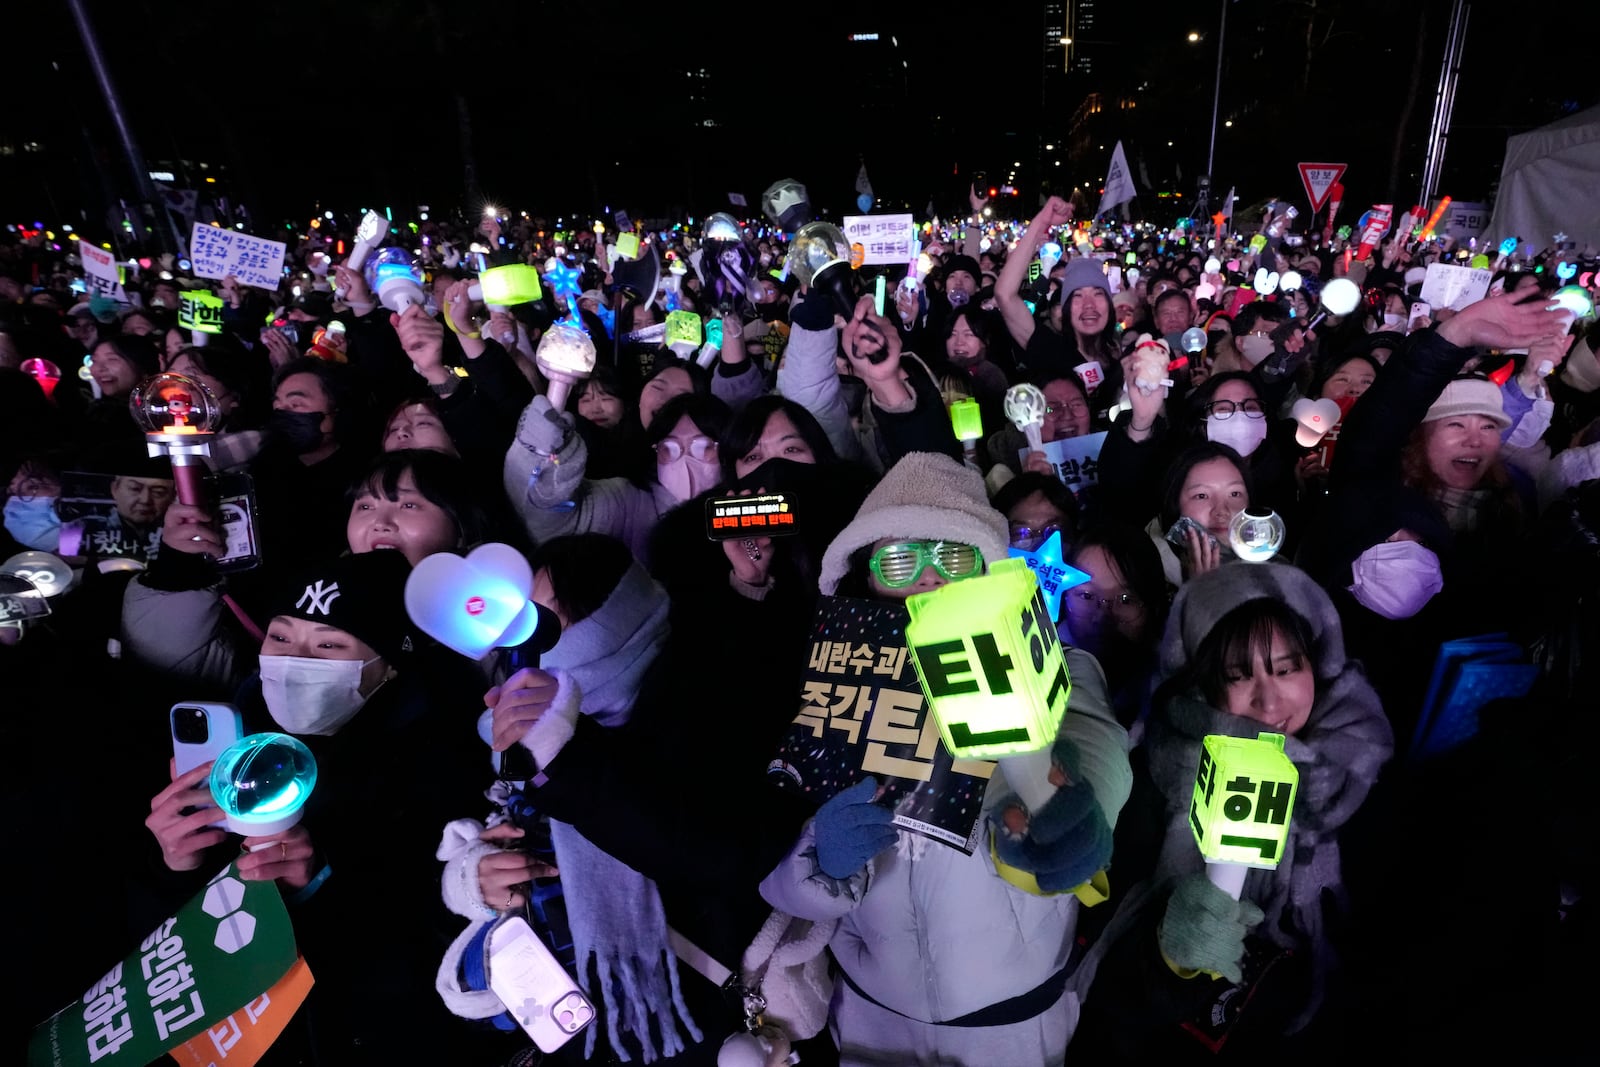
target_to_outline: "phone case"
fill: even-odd
[[[169,709],[169,729],[173,735],[173,751],[176,770],[179,775],[216,758],[225,750],[244,736],[242,718],[238,709],[226,704],[202,702],[182,702]],[[208,738],[205,743],[191,744],[179,742],[172,721],[173,717],[179,708],[200,708],[206,712]]]
[[[509,917],[489,934],[489,986],[542,1053],[553,1053],[595,1020],[595,1009],[528,924],[520,917]]]
[[[1165,536],[1167,541],[1177,549],[1184,550],[1188,548],[1187,532],[1192,529],[1197,531],[1208,541],[1215,544],[1220,544],[1212,534],[1193,519],[1182,515],[1167,532]]]

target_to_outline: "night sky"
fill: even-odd
[[[543,0],[282,2],[195,6],[155,0],[86,1],[150,169],[176,171],[179,185],[201,183],[197,162],[207,160],[220,190],[269,218],[392,204],[398,218],[425,204],[436,211],[488,201],[553,214],[625,207],[635,217],[709,214],[785,175],[806,181],[819,209],[836,215],[853,209],[855,169],[865,160],[883,209],[963,211],[965,183],[976,170],[996,181],[1016,170],[1017,214],[1029,214],[1042,193],[1101,181],[1113,141],[1123,139],[1142,182],[1190,196],[1205,164],[1218,3],[1099,4],[1095,72],[1065,76],[1047,70],[1042,4],[970,9],[959,19],[908,3],[582,4]],[[1230,7],[1222,111],[1237,121],[1219,132],[1216,185],[1237,185],[1243,199],[1300,195],[1296,160],[1345,161],[1351,201],[1414,200],[1451,2],[1405,3],[1241,0]],[[11,5],[5,15],[13,93],[0,125],[0,210],[19,216],[76,219],[128,186],[128,167],[65,4]],[[1506,136],[1598,102],[1596,83],[1574,63],[1557,63],[1559,22],[1480,2],[1474,5],[1443,187],[1460,201],[1492,195]],[[1074,109],[1092,92],[1136,94],[1142,109],[1105,117],[1076,156],[1064,155]],[[1176,213],[1147,195],[1135,207]]]

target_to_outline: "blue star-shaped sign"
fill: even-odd
[[[1036,574],[1052,619],[1059,619],[1061,598],[1067,590],[1091,581],[1091,576],[1063,562],[1061,535],[1057,530],[1036,550],[1030,551],[1013,547],[1008,550],[1009,556],[1023,559]]]
[[[555,267],[542,276],[555,295],[575,298],[580,295],[580,271],[559,260]]]

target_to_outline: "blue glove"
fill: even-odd
[[[1056,791],[1040,811],[1029,813],[1019,798],[1009,797],[988,815],[997,857],[1004,863],[1033,874],[1042,891],[1063,892],[1082,885],[1110,864],[1114,836],[1091,786],[1079,773],[1079,753],[1070,740],[1059,739],[1052,748],[1052,781],[1057,783]]]
[[[839,880],[848,879],[866,866],[869,860],[896,842],[897,833],[892,824],[893,813],[890,809],[872,802],[878,787],[877,781],[870,777],[835,795],[820,808],[813,822],[818,864],[824,874]]]
[[[1161,951],[1170,962],[1186,970],[1214,973],[1235,983],[1241,982],[1245,938],[1250,928],[1261,922],[1264,916],[1261,908],[1248,901],[1236,901],[1227,893],[1210,882],[1203,872],[1181,878],[1175,886],[1158,932]]]

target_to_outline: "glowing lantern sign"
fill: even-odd
[[[955,401],[950,405],[950,413],[954,432],[957,439],[966,442],[974,442],[981,439],[983,431],[979,401],[969,398]]]
[[[1053,743],[1072,688],[1059,640],[1036,576],[1024,559],[1009,558],[992,563],[987,575],[952,583],[906,600],[911,619],[905,633],[922,687],[946,748],[957,758],[988,758],[1045,748]]]
[[[1282,734],[1262,733],[1255,739],[1210,735],[1204,737],[1188,818],[1211,881],[1238,899],[1248,868],[1275,869],[1281,861],[1290,830],[1290,820],[1298,784],[1298,770],[1283,751],[1284,738]]]
[[[221,297],[202,290],[180,292],[179,326],[195,334],[197,342],[204,344],[203,335],[223,333],[223,301]]]

